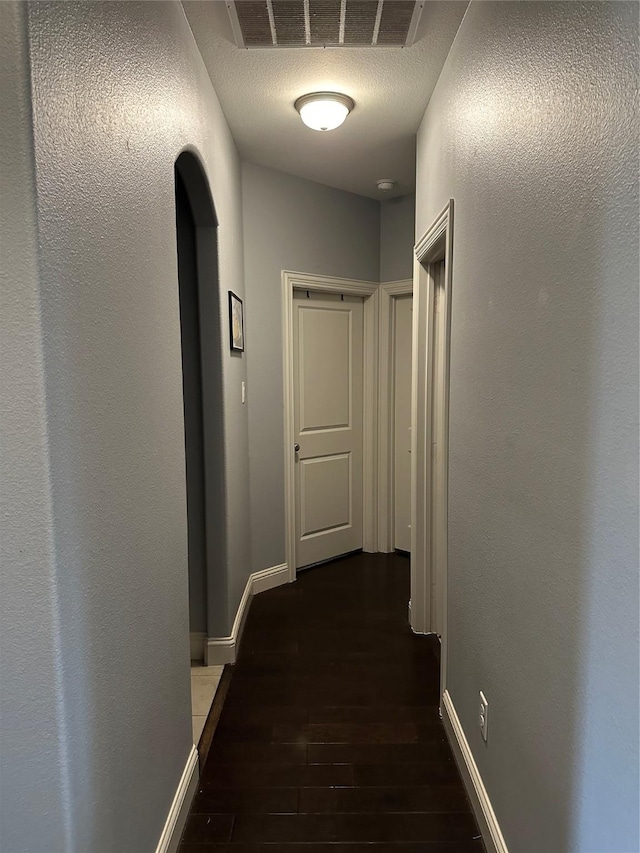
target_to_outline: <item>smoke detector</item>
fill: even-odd
[[[387,193],[393,189],[395,185],[395,181],[391,179],[379,179],[376,183],[378,190],[383,193]]]

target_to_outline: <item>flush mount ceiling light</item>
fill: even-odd
[[[343,94],[327,92],[319,92],[304,95],[296,100],[294,105],[305,125],[312,129],[319,131],[327,131],[335,129],[342,124],[355,105],[354,101],[349,97]]]

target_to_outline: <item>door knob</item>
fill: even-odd
[[[294,446],[294,450],[296,453],[300,451],[300,445],[297,443],[295,443]]]

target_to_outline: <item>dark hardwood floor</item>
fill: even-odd
[[[409,593],[409,560],[403,556],[358,554],[302,573],[297,582],[256,596],[249,612],[239,656],[178,853],[260,853],[392,853],[483,853],[484,849],[438,715],[438,662],[428,638],[413,635],[406,622]]]

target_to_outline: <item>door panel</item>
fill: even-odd
[[[351,311],[315,308],[303,304],[299,312],[299,338],[297,351],[300,362],[298,389],[300,400],[300,433],[325,429],[350,428],[351,380],[350,360],[351,346]]]
[[[351,453],[305,459],[300,460],[301,509],[302,513],[300,534],[302,538],[328,532],[351,524]]]
[[[395,298],[394,303],[394,548],[409,552],[411,548],[411,432],[411,383],[412,361],[412,313],[413,299],[411,295]]]
[[[362,529],[363,324],[364,316],[362,299],[295,291],[294,297],[294,436],[300,448],[296,455],[296,568],[331,558],[362,547]]]

